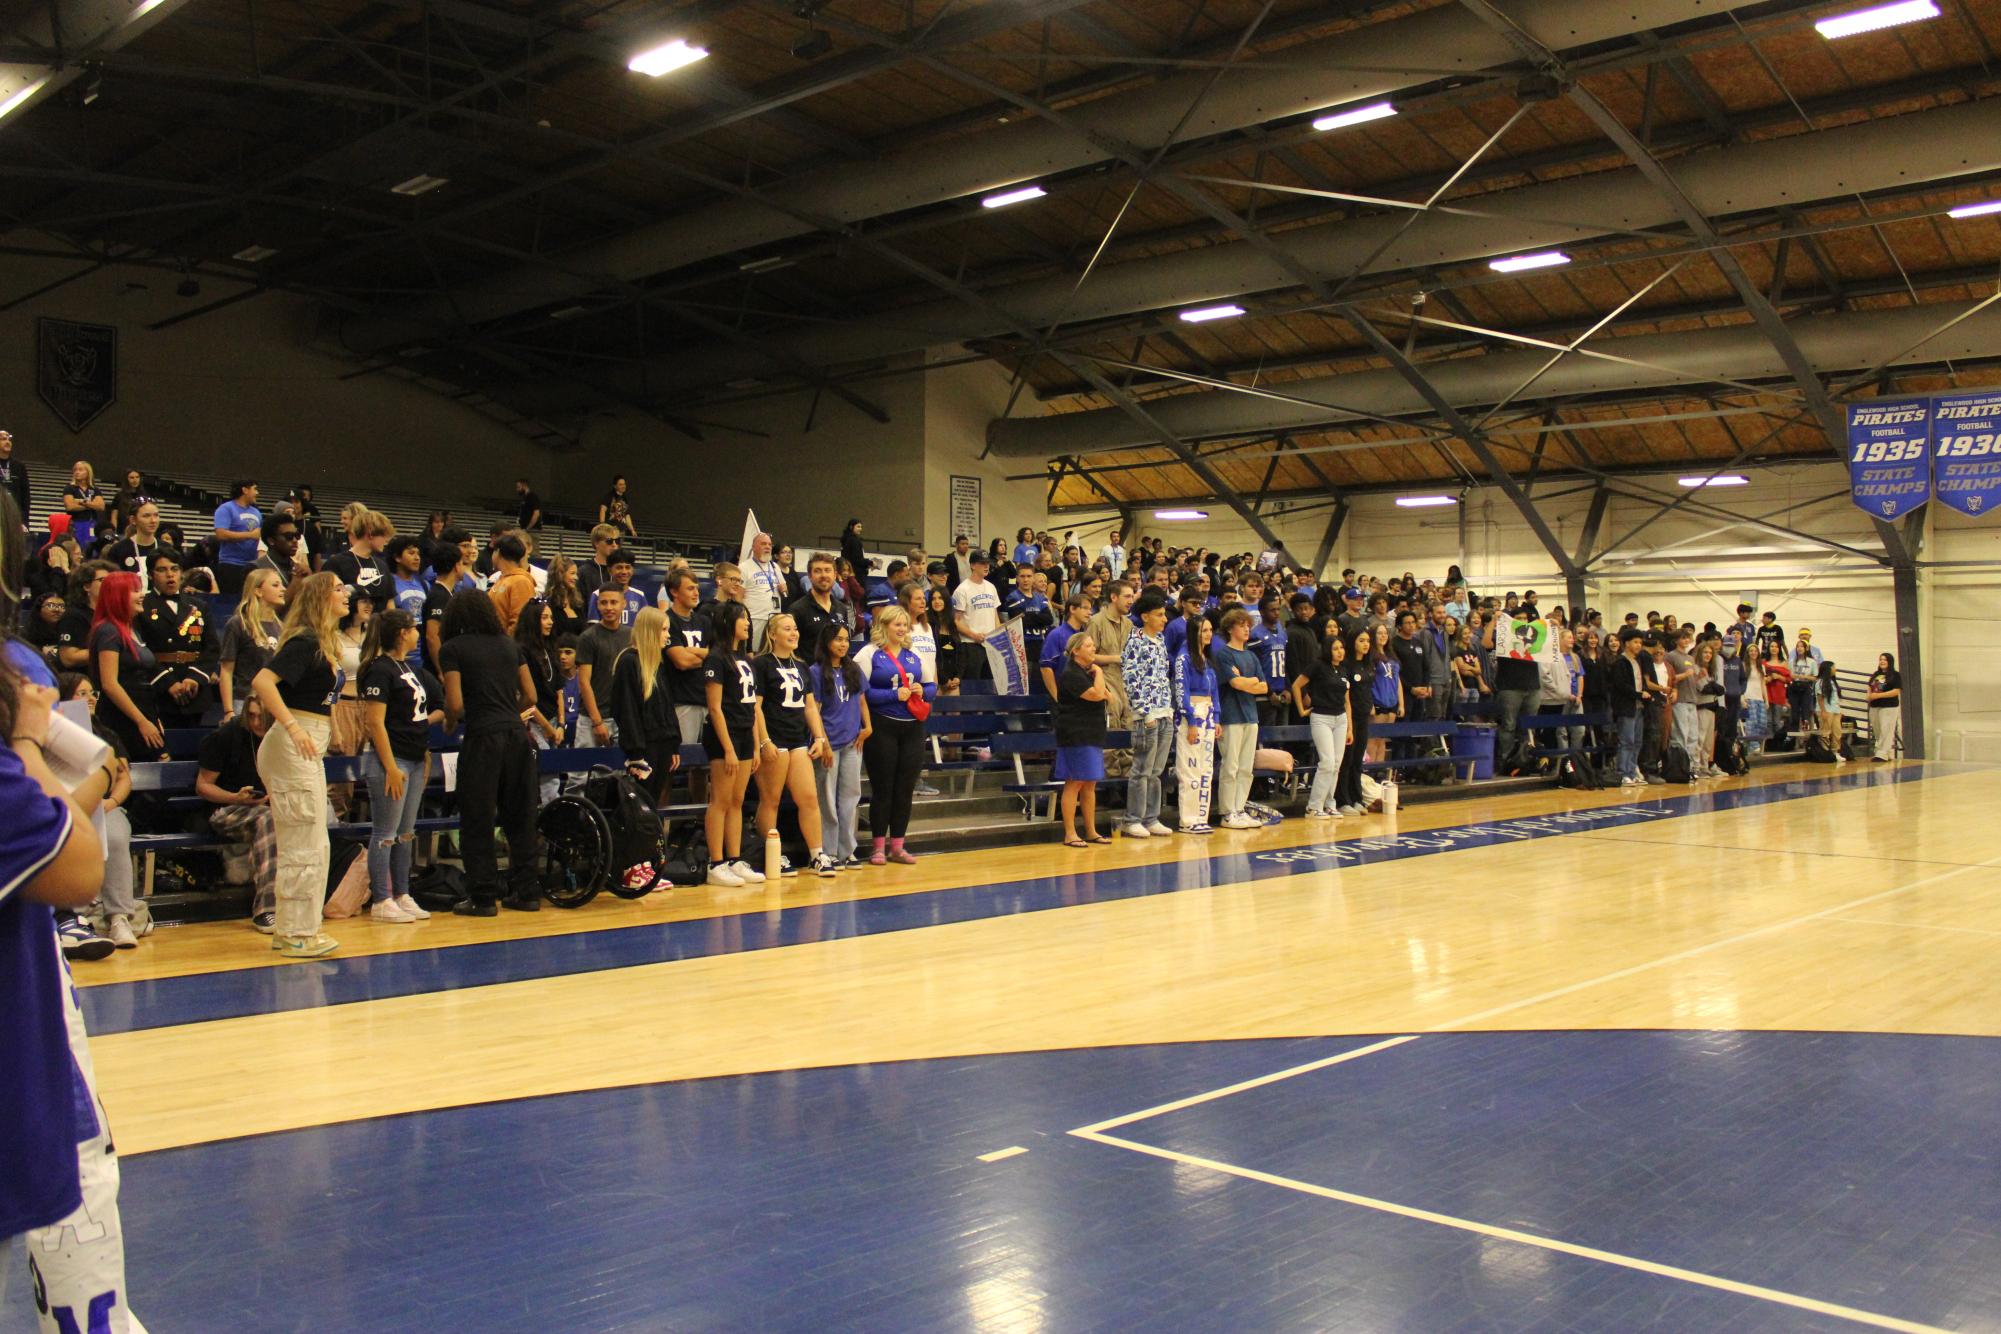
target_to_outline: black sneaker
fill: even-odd
[[[541,900],[539,895],[515,895],[506,897],[503,901],[505,906],[511,910],[523,912],[538,912],[541,907]]]
[[[275,929],[275,911],[265,911],[253,915],[250,922],[254,930],[267,935],[273,934]]]
[[[496,917],[499,912],[498,902],[491,900],[479,900],[468,898],[458,902],[452,909],[454,914],[472,917]]]
[[[97,961],[109,957],[117,947],[113,941],[98,935],[78,917],[71,915],[58,925],[58,934],[63,953],[70,961]]]

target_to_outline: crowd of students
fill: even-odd
[[[138,472],[106,497],[83,462],[28,558],[21,637],[88,707],[122,762],[166,759],[166,731],[222,720],[200,743],[197,785],[211,830],[248,851],[254,886],[251,922],[284,954],[309,958],[334,949],[318,913],[328,858],[327,816],[359,812],[354,785],[325,783],[324,755],[358,755],[369,823],[370,916],[394,924],[429,916],[410,894],[414,834],[438,725],[462,734],[455,773],[469,916],[538,909],[536,816],[558,783],[539,774],[538,750],[614,746],[649,798],[666,803],[686,745],[700,745],[709,764],[685,781],[705,809],[709,884],[728,889],[764,880],[763,853],[745,854],[743,812],[755,784],[753,831],[768,836],[789,796],[813,875],[917,860],[906,840],[926,754],[924,722],[937,696],[990,673],[987,640],[1018,619],[1035,683],[1051,701],[1065,842],[1102,843],[1096,795],[1107,774],[1127,780],[1119,831],[1133,838],[1254,828],[1278,816],[1252,798],[1260,726],[1305,726],[1315,767],[1305,816],[1325,820],[1362,813],[1369,760],[1418,761],[1436,740],[1371,734],[1388,721],[1445,719],[1475,704],[1495,717],[1497,772],[1528,768],[1524,713],[1610,714],[1602,736],[1567,728],[1555,748],[1611,750],[1625,785],[1660,781],[1678,747],[1693,781],[1720,775],[1736,744],[1818,728],[1838,747],[1840,688],[1805,630],[1790,647],[1774,616],[1697,629],[1660,614],[1608,630],[1597,612],[1541,611],[1535,592],[1478,598],[1454,566],[1440,579],[1342,577],[1326,585],[1276,551],[1259,558],[1111,536],[1096,554],[1029,527],[980,547],[964,535],[938,557],[911,548],[876,574],[853,519],[834,550],[806,556],[760,532],[740,559],[715,565],[710,591],[678,560],[652,599],[633,586],[632,515],[622,478],[606,496],[589,561],[533,560],[543,503],[522,480],[517,520],[476,539],[441,510],[415,535],[359,503],[326,521],[303,485],[264,512],[257,483],[241,480],[192,548],[164,523]],[[73,958],[133,947],[150,925],[125,885],[106,886],[97,919],[62,923]],[[1893,753],[1899,681],[1887,655],[1868,687],[1882,759]],[[1495,642],[1503,618],[1543,622],[1559,642],[1532,661]],[[627,889],[649,888],[656,867],[635,850],[619,873]],[[25,495],[24,474],[0,439],[0,483]],[[1164,823],[1168,766],[1174,767],[1177,825]],[[129,837],[124,795],[106,802]],[[502,874],[494,829],[505,832],[509,869]],[[860,830],[862,774],[872,795]]]

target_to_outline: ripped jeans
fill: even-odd
[[[414,844],[414,830],[427,776],[428,757],[422,760],[395,759],[405,781],[401,799],[391,798],[387,791],[386,774],[380,759],[371,748],[363,757],[362,768],[368,792],[373,826],[367,848],[367,865],[372,903],[409,894]]]

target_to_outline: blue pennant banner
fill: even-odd
[[[2001,506],[2001,409],[2001,391],[1936,397],[1933,403],[1934,438],[1933,449],[1933,491],[1940,503],[1972,517],[1991,513]]]
[[[1931,403],[1927,399],[1873,400],[1848,407],[1848,454],[1853,502],[1874,517],[1893,521],[1923,506],[1929,498],[1931,488],[1927,458],[1931,421]]]

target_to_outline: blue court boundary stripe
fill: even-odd
[[[1291,1065],[1316,1061],[1401,1036],[1505,1039],[1616,1036],[1738,1037],[1747,1035],[1800,1038],[1847,1037],[2001,1044],[2001,1036],[1953,1032],[1794,1028],[1716,1029],[1632,1025],[1604,1028],[1403,1030],[1374,1033],[1337,1033],[1284,1037],[1191,1038],[1172,1041],[1118,1042],[1099,1046],[1042,1048],[941,1056],[894,1056],[841,1065],[820,1065],[604,1084],[586,1088],[521,1094],[282,1128],[120,1153],[121,1159],[155,1162],[264,1141],[320,1136],[424,1118],[489,1109],[527,1108],[568,1100],[730,1081],[762,1081],[784,1076],[834,1074],[878,1067],[949,1067],[970,1063],[1077,1054],[1081,1052],[1123,1053],[1228,1051],[1263,1047],[1300,1049],[1279,1058]],[[1212,1083],[1175,1093],[1169,1102],[1215,1091]],[[1046,1131],[1049,1145],[1060,1145],[1067,1134],[1055,1129]],[[1260,1068],[1239,1078],[1255,1079],[1272,1072]],[[1099,1105],[1086,1114],[1095,1115],[1105,1109]],[[1129,1124],[1142,1124],[1154,1118],[1146,1117]]]
[[[1410,858],[1751,807],[1925,779],[1927,767],[1901,766],[1510,819],[1234,853],[1201,860],[1185,860],[927,891],[664,923],[323,960],[283,966],[80,987],[81,1008],[91,1033],[103,1035],[787,947],[1285,877],[1334,867],[1378,865]]]

